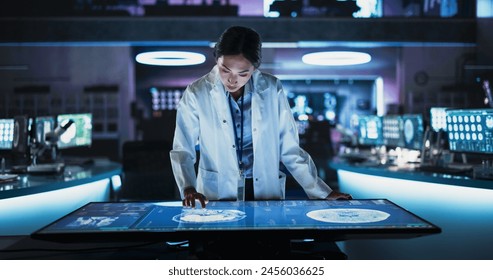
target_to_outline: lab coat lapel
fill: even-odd
[[[264,103],[263,101],[266,96],[266,92],[269,88],[267,81],[265,79],[259,70],[256,70],[253,76],[253,89],[252,106],[255,108],[259,108],[260,110],[259,114],[263,111]]]
[[[260,73],[257,69],[253,76],[253,81],[254,81],[253,85],[252,104],[252,129],[257,131],[253,131],[252,138],[254,152],[258,149],[257,145],[262,144],[258,140],[261,125],[263,120],[269,118],[265,114],[269,112],[265,112],[264,105],[265,92],[267,89],[265,80]]]
[[[232,120],[229,107],[228,100],[225,93],[224,88],[220,81],[217,66],[215,66],[207,78],[207,82],[211,84],[211,89],[209,93],[218,119],[221,123],[221,127],[225,128],[230,126],[224,124],[232,123]]]
[[[228,141],[227,143],[234,143],[234,136],[232,128],[232,119],[227,98],[224,90],[222,85],[218,79],[214,79],[214,82],[210,92],[211,97],[213,105],[215,109],[215,112],[219,121],[218,127],[220,126],[224,136]]]

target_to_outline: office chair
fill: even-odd
[[[117,200],[123,201],[136,200],[142,201],[145,200],[179,200],[179,194],[172,171],[169,153],[173,145],[167,141],[161,140],[147,140],[145,141],[128,141],[123,144],[122,163],[122,186],[120,192],[117,196]]]

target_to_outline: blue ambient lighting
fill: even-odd
[[[203,54],[191,52],[177,51],[155,51],[153,52],[149,52],[141,53],[136,56],[136,61],[142,64],[161,66],[182,66],[195,65],[200,64],[205,62],[206,58]]]
[[[332,66],[341,66],[362,64],[367,63],[371,61],[371,57],[369,54],[361,52],[345,51],[329,51],[325,52],[316,52],[307,54],[302,57],[302,61],[307,64],[315,65]]]
[[[90,202],[104,201],[108,201],[110,197],[110,179],[107,178],[79,185],[40,193],[15,197],[12,198],[0,199],[0,236],[27,235],[70,212]],[[28,184],[27,180],[21,184]]]

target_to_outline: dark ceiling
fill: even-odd
[[[74,42],[109,43],[126,43],[136,45],[143,45],[151,43],[157,44],[165,42],[191,42],[195,44],[202,42],[213,42],[222,31],[232,25],[246,25],[252,27],[262,34],[264,42],[290,42],[311,41],[357,43],[363,42],[389,45],[416,44],[476,44],[476,19],[404,18],[380,18],[364,19],[342,18],[279,18],[197,17],[87,17],[13,18],[5,17],[0,19],[0,44],[33,43],[70,43]]]

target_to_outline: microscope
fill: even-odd
[[[48,132],[44,135],[44,141],[36,141],[36,137],[32,137],[32,139],[30,147],[31,165],[27,166],[27,173],[58,173],[63,171],[64,167],[64,163],[60,162],[57,162],[57,153],[58,149],[57,144],[60,138],[74,122],[73,120],[69,120],[66,124],[58,127],[52,131]]]

